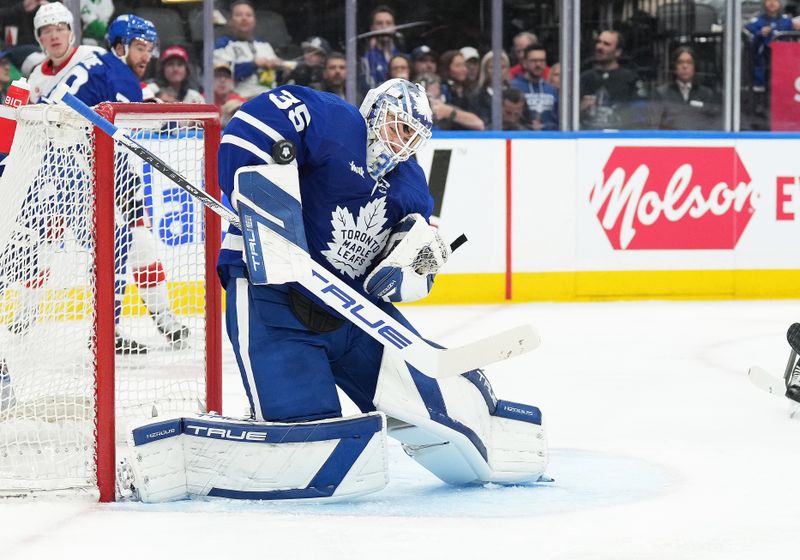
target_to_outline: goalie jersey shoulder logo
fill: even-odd
[[[359,209],[357,217],[345,207],[337,206],[331,215],[332,239],[328,244],[328,249],[320,252],[335,269],[353,279],[364,274],[374,258],[382,249],[390,230],[387,226],[386,205],[386,198],[382,197],[370,201]]]

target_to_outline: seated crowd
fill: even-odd
[[[580,129],[720,129],[722,125],[720,94],[698,80],[696,55],[690,46],[680,45],[671,52],[669,79],[660,84],[646,84],[624,61],[624,36],[618,31],[608,29],[597,34],[590,66],[579,75]],[[360,54],[357,81],[359,95],[387,79],[401,77],[418,83],[426,89],[434,114],[434,129],[481,131],[492,128],[493,54],[468,45],[438,53],[426,45],[415,45],[403,53],[395,42],[395,14],[389,6],[380,6],[371,11],[368,38]],[[324,37],[312,36],[301,42],[302,55],[295,59],[281,59],[267,37],[256,36],[257,13],[251,0],[232,0],[226,20],[221,13],[215,14],[216,23],[228,25],[215,42],[213,73],[213,103],[218,106],[225,123],[245,100],[283,84],[303,85],[345,97],[346,55],[333,49]],[[502,126],[504,130],[554,131],[560,129],[559,100],[561,66],[530,31],[512,37],[512,58],[501,52]],[[162,44],[157,63],[149,69],[144,81],[151,96],[163,102],[205,102],[200,85],[200,72],[189,45]],[[44,57],[34,44],[11,47],[0,52],[0,102],[13,78],[28,74]],[[747,25],[762,52],[775,30],[800,27],[780,13],[780,0],[764,0],[764,12]],[[84,43],[95,41],[114,11],[112,0],[93,0],[92,4],[106,7],[84,24]],[[15,3],[16,13],[28,17],[47,0],[24,0]],[[754,82],[763,90],[766,79],[763,58],[755,57]],[[19,38],[28,37],[28,30],[20,29]]]

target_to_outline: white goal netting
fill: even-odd
[[[117,440],[121,445],[129,421],[181,412],[206,410],[206,240],[203,207],[143,161],[122,149],[101,148],[89,124],[68,109],[36,106],[21,108],[14,142],[0,178],[0,302],[0,496],[44,490],[91,489],[98,487],[97,455],[96,394],[98,378],[106,374],[98,364],[96,314],[108,312],[95,308],[98,264],[95,257],[97,247],[113,248],[114,336],[105,337],[115,345],[114,412]],[[203,187],[206,156],[203,120],[167,114],[136,114],[134,109],[118,116],[115,123],[198,187]],[[97,233],[96,189],[114,189],[114,232]],[[114,168],[113,184],[102,184],[98,170]]]

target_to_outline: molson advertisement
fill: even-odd
[[[513,301],[624,298],[661,298],[800,297],[800,137],[709,135],[699,137],[688,134],[658,138],[610,134],[606,137],[556,136],[484,140],[434,139],[419,160],[436,189],[439,229],[451,237],[463,230],[470,241],[452,257],[440,279],[456,296],[436,301]]]
[[[734,249],[754,212],[753,204],[754,185],[734,147],[651,147],[623,146],[614,148],[589,194],[589,202],[613,248],[619,250],[650,249]]]

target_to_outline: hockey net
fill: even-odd
[[[0,180],[0,332],[0,496],[37,494],[42,490],[95,495],[104,501],[114,500],[115,447],[124,444],[126,427],[130,421],[191,411],[220,410],[220,294],[213,267],[220,236],[220,220],[150,166],[121,147],[66,107],[31,106],[18,109],[16,134]],[[102,104],[98,110],[195,185],[218,197],[215,163],[220,131],[216,109],[206,105]]]

